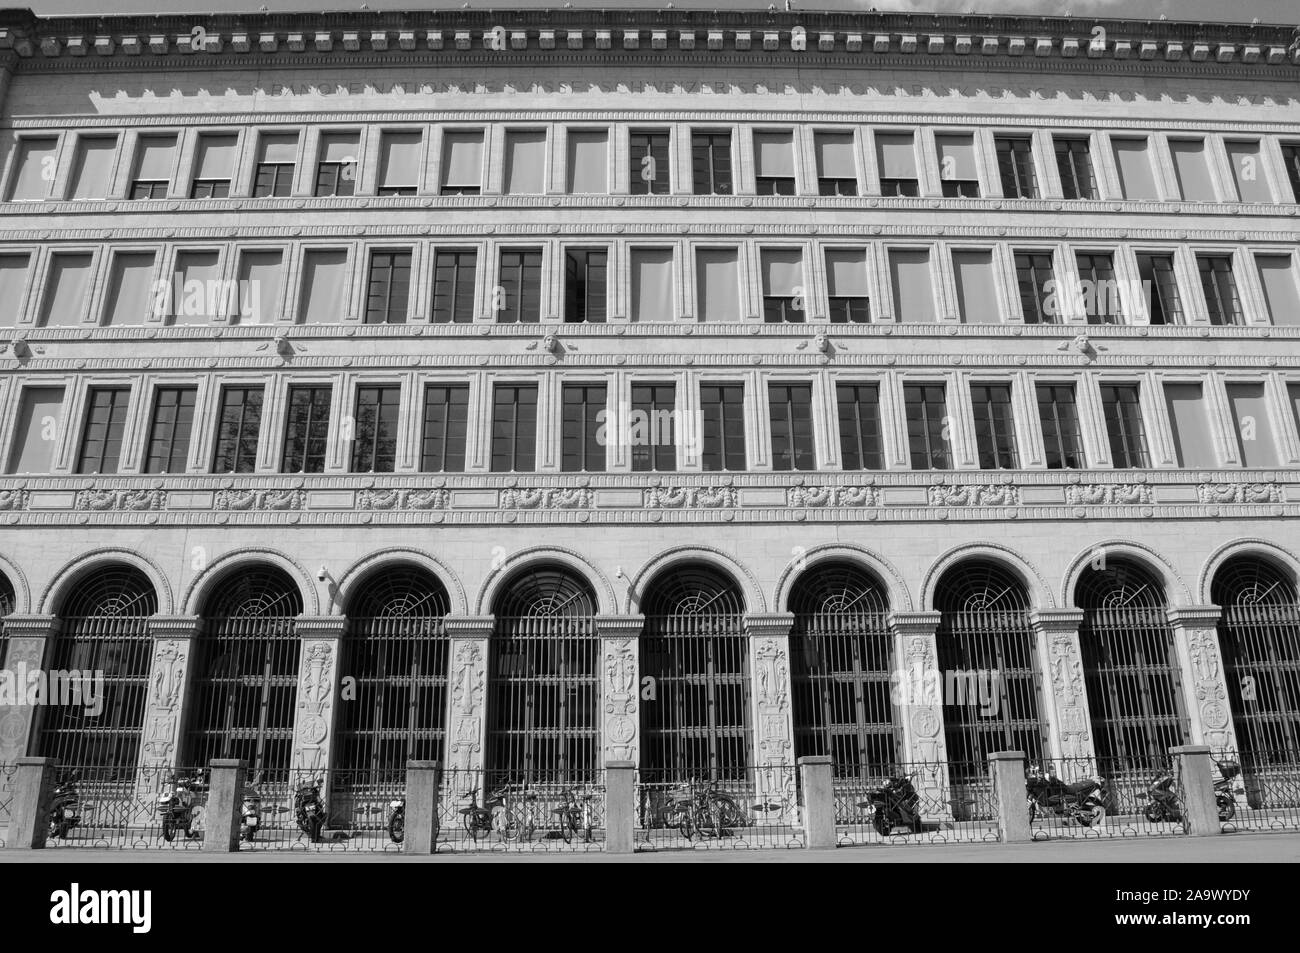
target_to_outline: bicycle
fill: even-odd
[[[698,779],[679,784],[673,789],[671,802],[664,812],[665,826],[676,827],[688,841],[697,833],[704,837],[729,837],[734,828],[748,826],[750,822],[746,814],[730,796],[719,790],[720,782],[716,780],[706,782]]]
[[[594,796],[589,793],[578,796],[573,788],[565,788],[562,793],[564,805],[552,811],[557,816],[561,834],[566,844],[571,843],[574,835],[581,832],[583,842],[591,843],[592,839],[592,831],[591,802]]]
[[[470,793],[470,805],[459,810],[465,830],[474,842],[495,831],[502,840],[530,839],[536,826],[532,817],[531,802],[536,800],[536,795],[530,792],[516,799],[507,785],[495,790],[481,807],[476,803],[480,789],[476,787]],[[521,810],[516,804],[516,800],[523,800],[526,806]]]

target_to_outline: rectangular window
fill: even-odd
[[[1039,198],[1032,146],[1032,140],[1028,137],[997,136],[995,142],[1004,197],[1008,198],[1031,199]]]
[[[231,302],[224,300],[227,292],[219,283],[219,251],[185,251],[177,253],[173,278],[173,293],[170,318],[172,324],[205,324],[228,316]]]
[[[572,194],[605,194],[609,192],[608,177],[609,164],[608,151],[608,135],[607,131],[569,130],[567,138],[567,193]]]
[[[423,136],[420,131],[386,131],[381,134],[379,177],[377,194],[381,196],[413,196],[417,194],[420,181],[420,170]]]
[[[116,253],[113,258],[104,319],[104,324],[108,326],[142,325],[150,315],[156,298],[151,292],[155,258],[154,252]]]
[[[835,248],[825,251],[829,302],[829,320],[833,323],[869,323],[871,319],[868,283],[867,254],[866,249],[850,249]]]
[[[744,426],[744,384],[702,384],[700,384],[702,469],[706,472],[725,471],[743,471],[747,465]]]
[[[331,386],[294,386],[289,389],[289,395],[281,473],[322,473],[324,468],[330,421]]]
[[[1273,468],[1281,465],[1263,384],[1243,383],[1228,383],[1225,388],[1233,417],[1234,431],[1242,466],[1249,468]]]
[[[698,249],[696,255],[697,306],[700,319],[711,322],[732,322],[740,320],[738,251],[733,249]]]
[[[441,194],[456,195],[480,195],[483,167],[483,145],[484,135],[481,130],[444,132],[443,149]]]
[[[277,250],[269,251],[243,251],[239,258],[238,308],[232,319],[238,324],[257,324],[271,322],[278,318],[283,278],[283,253]]]
[[[1171,139],[1169,144],[1181,197],[1184,201],[1195,202],[1213,202],[1217,199],[1207,160],[1205,141],[1201,139]]]
[[[1210,324],[1215,325],[1240,325],[1245,323],[1230,256],[1197,256],[1197,263],[1208,308]]]
[[[212,471],[216,473],[251,473],[255,470],[263,403],[263,387],[225,387],[222,392]]]
[[[947,197],[965,197],[976,198],[980,196],[980,187],[977,169],[973,135],[938,135],[936,141],[943,195]]]
[[[1041,384],[1036,387],[1037,404],[1044,440],[1045,462],[1048,469],[1081,469],[1086,467],[1074,386],[1069,384]]]
[[[878,165],[881,182],[882,196],[919,196],[919,187],[913,137],[912,133],[879,133],[875,136]]]
[[[30,258],[29,254],[0,254],[0,327],[15,327],[23,308]]]
[[[1100,389],[1113,467],[1117,469],[1147,468],[1149,460],[1137,385],[1102,385]]]
[[[761,195],[795,195],[796,187],[793,146],[793,133],[788,131],[753,132],[756,176],[756,194]]]
[[[464,472],[468,423],[468,402],[469,390],[467,385],[436,384],[427,386],[422,435],[421,472]]]
[[[298,134],[272,134],[264,133],[259,136],[258,156],[253,187],[253,197],[288,197],[292,192],[298,144]]]
[[[1118,324],[1122,322],[1122,309],[1118,283],[1115,278],[1112,254],[1078,253],[1075,258],[1081,283],[1080,293],[1088,324]]]
[[[93,256],[89,253],[72,253],[68,254],[57,254],[52,257],[46,284],[40,323],[40,327],[69,327],[80,326],[86,314],[91,283]]]
[[[341,319],[343,307],[346,299],[347,263],[347,251],[330,249],[326,250],[309,250],[304,254],[303,275],[301,291],[300,323],[309,324],[338,323]]]
[[[195,387],[169,387],[157,389],[153,412],[145,468],[145,473],[184,473],[186,469],[192,429],[196,392]]]
[[[1025,324],[1057,324],[1058,309],[1051,305],[1057,298],[1049,289],[1056,287],[1054,276],[1052,253],[1018,252],[1015,256],[1018,288]]]
[[[603,249],[567,249],[566,254],[565,295],[565,321],[572,323],[604,323],[607,315],[607,251]]]
[[[1297,288],[1296,274],[1292,262],[1292,255],[1257,255],[1256,260],[1270,317],[1274,325],[1300,325],[1300,292]]]
[[[895,317],[899,322],[916,323],[933,322],[937,321],[929,250],[905,250],[895,249],[889,251],[889,262],[893,287]]]
[[[668,248],[632,248],[630,258],[631,280],[631,312],[630,319],[634,322],[671,322],[674,316],[673,289],[673,250]]]
[[[816,464],[813,439],[811,405],[811,386],[806,384],[774,384],[768,385],[769,411],[771,434],[772,464],[774,471],[801,471],[815,469]]]
[[[1148,139],[1143,138],[1112,139],[1115,157],[1123,198],[1130,200],[1158,200],[1160,196],[1157,188],[1148,148]]]
[[[435,257],[432,319],[434,323],[470,323],[473,319],[476,274],[477,252],[473,250],[438,250]]]
[[[1293,416],[1298,432],[1300,432],[1300,383],[1296,383],[1287,385],[1287,393]]]
[[[1098,193],[1093,165],[1090,153],[1090,141],[1085,138],[1054,137],[1054,148],[1064,196],[1067,199],[1079,199],[1094,200],[1098,198]]]
[[[701,195],[733,195],[731,148],[731,133],[718,133],[692,133],[692,166],[694,194]]]
[[[670,190],[670,134],[665,132],[632,132],[629,137],[630,155],[629,181],[631,194],[668,194]]]
[[[177,139],[175,135],[147,136],[139,136],[130,192],[130,199],[158,199],[166,197],[170,184]]]
[[[1269,186],[1258,141],[1227,141],[1226,146],[1228,158],[1232,169],[1237,201],[1245,203],[1273,203],[1273,198]]]
[[[562,389],[562,445],[561,462],[563,472],[604,472],[606,465],[605,442],[603,438],[607,396],[606,385],[565,384]]]
[[[40,201],[50,196],[54,182],[54,170],[58,141],[55,137],[23,138],[19,145],[16,169],[9,197],[10,201]]]
[[[496,320],[501,323],[536,323],[540,322],[542,250],[538,249],[508,249],[501,250],[498,283],[504,294],[496,314]]]
[[[390,473],[394,471],[397,445],[400,402],[400,385],[358,387],[351,466],[353,473]]]
[[[351,196],[355,195],[356,181],[359,170],[359,134],[354,132],[322,133],[320,140],[314,194],[319,197],[338,196]]]
[[[632,383],[631,402],[632,419],[628,422],[633,472],[670,472],[676,470],[676,433],[674,420],[676,412],[676,387],[670,383]]]
[[[764,320],[768,323],[801,323],[805,321],[803,293],[802,256],[798,250],[763,249],[761,253],[761,262],[764,303]]]
[[[546,131],[508,131],[505,136],[505,162],[504,193],[509,194],[540,194],[545,191],[546,173]]]
[[[1154,325],[1170,325],[1186,323],[1171,255],[1139,254],[1137,258],[1140,278],[1148,305],[1149,322]]]
[[[493,389],[492,472],[530,472],[535,470],[536,422],[537,410],[537,388],[533,385],[497,385]]]
[[[190,198],[225,198],[229,197],[238,144],[238,136],[234,134],[199,135],[196,152],[195,171],[190,194]]]
[[[113,163],[117,147],[117,136],[97,137],[79,137],[73,166],[71,198],[75,200],[100,200],[108,197],[112,182]]]
[[[1300,143],[1284,143],[1281,148],[1285,168],[1292,191],[1292,202],[1300,203]]]
[[[76,471],[79,474],[116,474],[119,466],[122,440],[127,418],[130,392],[128,388],[104,387],[90,389],[87,400],[86,417]]]
[[[839,383],[836,387],[842,470],[879,470],[883,469],[883,458],[879,390],[877,384],[861,384]]]
[[[400,324],[406,322],[410,295],[411,252],[402,250],[371,252],[365,324]]]
[[[814,145],[816,157],[819,194],[827,196],[856,196],[858,192],[854,137],[853,133],[822,132],[814,132]]]
[[[1218,459],[1212,443],[1209,422],[1201,385],[1197,383],[1176,384],[1166,382],[1164,389],[1178,466],[1185,468],[1213,468],[1218,466]]]
[[[1014,418],[1010,384],[971,384],[971,396],[974,412],[975,435],[980,468],[985,470],[1004,469],[1016,469],[1019,465],[1014,426]]]
[[[904,386],[904,399],[911,466],[912,470],[947,470],[951,468],[950,444],[951,428],[947,416],[945,384],[909,384]]]
[[[15,474],[45,474],[51,471],[59,444],[58,429],[62,412],[64,390],[60,387],[28,387],[23,390],[7,472]]]
[[[1001,323],[998,302],[993,251],[989,250],[953,251],[953,260],[961,319],[966,324],[983,323],[995,324]]]

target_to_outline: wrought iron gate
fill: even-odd
[[[70,673],[95,679],[98,686],[94,705],[67,703],[42,705],[38,713],[37,755],[57,758],[64,765],[97,768],[96,779],[106,781],[129,780],[137,766],[152,652],[149,618],[157,612],[157,594],[146,574],[131,566],[117,565],[101,569],[77,582],[58,613],[60,628],[47,655],[46,673]]]
[[[888,602],[885,590],[869,573],[850,563],[820,565],[803,574],[790,592],[789,609],[795,616],[790,645],[795,756],[799,757],[820,755],[833,757],[835,777],[869,779],[902,759],[891,699],[891,676],[893,665],[893,638],[887,623]]]
[[[1032,604],[1020,578],[998,563],[980,561],[962,563],[948,570],[936,586],[935,606],[942,613],[937,635],[937,661],[944,699],[945,740],[955,783],[962,770],[984,773],[989,753],[1000,750],[1023,750],[1031,761],[1041,760],[1047,748],[1049,727],[1043,716],[1042,676],[1035,649],[1036,638],[1029,616]]]
[[[745,767],[752,763],[749,642],[744,630],[743,601],[735,584],[711,568],[686,565],[663,573],[647,586],[641,603],[646,619],[641,648],[641,670],[653,697],[642,696],[641,707],[643,777],[652,775],[657,782],[684,783],[700,777],[736,781],[746,780]]]
[[[1166,600],[1162,584],[1148,571],[1131,561],[1111,560],[1104,569],[1087,569],[1076,586],[1075,603],[1085,614],[1080,629],[1081,653],[1097,758],[1123,772],[1147,773],[1169,762],[1169,747],[1185,743],[1186,722],[1173,629],[1166,615]]]
[[[1294,761],[1300,749],[1300,605],[1295,584],[1273,565],[1260,559],[1238,558],[1221,567],[1212,583],[1212,600],[1223,609],[1218,631],[1238,745],[1243,756],[1255,761],[1278,759]]]
[[[208,598],[194,657],[193,711],[186,732],[183,764],[206,764],[213,758],[241,758],[248,763],[250,775],[272,784],[287,782],[290,765],[300,646],[294,623],[302,611],[301,593],[285,572],[271,566],[257,566],[235,572],[222,581]]]
[[[529,571],[512,581],[495,608],[495,624],[489,652],[488,722],[486,764],[490,784],[587,783],[599,768],[599,677],[600,644],[595,629],[596,600],[589,584],[561,568],[541,568]]]

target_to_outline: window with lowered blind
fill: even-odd
[[[1079,199],[1094,200],[1099,197],[1093,164],[1090,151],[1090,140],[1086,138],[1062,137],[1054,137],[1054,149],[1064,197],[1068,199]]]
[[[696,255],[697,308],[700,320],[711,322],[734,322],[740,319],[738,249],[698,249]]]
[[[289,390],[281,473],[320,473],[324,471],[330,419],[332,390],[330,386],[292,386]]]
[[[629,423],[629,435],[633,472],[670,472],[676,470],[676,430],[675,425],[676,403],[676,386],[671,383],[634,383],[632,384],[631,401],[632,419]]]
[[[911,466],[912,470],[951,470],[951,423],[947,416],[945,384],[932,384],[908,384],[904,386],[904,401]]]
[[[1230,256],[1207,256],[1197,256],[1197,263],[1211,325],[1244,325],[1244,316]]]
[[[1050,290],[1056,288],[1053,265],[1053,253],[1033,252],[1016,252],[1015,257],[1018,288],[1025,324],[1058,324],[1059,309],[1054,304],[1060,297]]]
[[[77,144],[72,173],[72,186],[70,197],[75,200],[96,200],[108,198],[112,182],[112,172],[118,141],[117,136],[79,136]]]
[[[24,387],[22,393],[7,470],[10,474],[45,474],[51,471],[60,440],[58,429],[61,420],[64,391],[63,387]]]
[[[232,322],[239,324],[256,324],[273,322],[278,317],[283,283],[283,252],[276,250],[248,250],[241,253],[239,262],[238,300]]]
[[[1033,199],[1038,197],[1038,190],[1032,146],[1032,141],[1029,137],[1011,136],[997,136],[995,142],[1003,191],[1005,198]]]
[[[540,194],[545,192],[546,172],[546,131],[507,131],[505,138],[505,159],[504,192],[508,194]]]
[[[630,258],[631,284],[631,309],[630,320],[634,322],[670,322],[674,319],[673,250],[669,248],[632,248]]]
[[[343,305],[346,299],[347,263],[347,251],[342,249],[308,250],[304,255],[303,274],[300,299],[299,323],[310,324],[337,323],[343,319]]]
[[[483,170],[483,152],[484,132],[479,130],[444,132],[441,177],[441,194],[452,195],[479,195],[481,191]]]
[[[1300,325],[1300,290],[1297,286],[1296,272],[1291,254],[1279,255],[1257,255],[1256,260],[1271,321],[1275,325]]]
[[[731,147],[731,134],[726,132],[714,133],[693,133],[692,138],[692,160],[693,190],[695,195],[707,195],[711,194],[728,195],[733,194]]]
[[[431,319],[433,323],[470,323],[473,319],[477,257],[477,252],[473,250],[441,250],[436,251],[434,272],[433,305]]]
[[[1156,200],[1160,198],[1149,151],[1149,140],[1145,138],[1118,138],[1111,139],[1123,197],[1127,200]]]
[[[666,132],[633,131],[629,137],[629,181],[631,194],[668,194],[670,190],[670,134]]]
[[[185,473],[192,430],[196,391],[194,387],[167,387],[157,389],[151,423],[144,472],[149,474],[164,473]]]
[[[53,185],[58,139],[54,137],[24,138],[19,143],[17,160],[15,164],[16,172],[12,174],[13,183],[10,189],[9,201],[39,201],[50,197]]]
[[[231,303],[224,298],[226,290],[219,282],[220,252],[203,250],[178,252],[175,258],[170,323],[175,325],[206,324],[227,317]]]
[[[514,385],[496,384],[493,390],[493,421],[491,443],[491,472],[530,472],[535,470],[537,391],[536,385]]]
[[[1270,203],[1274,201],[1268,182],[1262,159],[1259,141],[1238,140],[1226,142],[1226,149],[1233,176],[1237,201],[1245,203]]]
[[[764,302],[764,319],[766,323],[803,323],[806,319],[806,304],[803,297],[802,256],[798,250],[782,249],[764,249],[760,253]]]
[[[118,472],[122,443],[127,417],[130,394],[129,388],[107,387],[90,388],[86,404],[86,415],[76,470],[77,474],[114,474]]]
[[[22,311],[27,283],[30,254],[0,254],[0,327],[15,327]]]
[[[1241,466],[1248,468],[1274,468],[1281,464],[1263,383],[1226,383],[1226,392],[1233,419],[1233,433],[1238,447]]]
[[[1112,254],[1107,253],[1077,253],[1076,262],[1081,284],[1079,291],[1088,324],[1118,324],[1122,322],[1122,304],[1119,287],[1115,277]]]
[[[1081,469],[1086,467],[1074,384],[1041,384],[1036,387],[1037,404],[1044,441],[1045,462],[1047,469]]]
[[[468,386],[463,384],[431,384],[426,387],[422,439],[421,472],[464,472],[468,421]]]
[[[257,160],[253,186],[253,197],[288,197],[292,192],[298,145],[298,134],[264,133],[259,135]]]
[[[747,465],[744,425],[744,385],[740,383],[729,384],[700,383],[701,414],[701,461],[704,472],[729,471],[743,471]]]
[[[883,470],[883,456],[879,389],[877,384],[837,383],[836,390],[842,470]]]
[[[1285,169],[1292,192],[1292,201],[1300,204],[1300,143],[1284,143],[1281,148]]]
[[[501,293],[497,302],[496,321],[500,323],[536,323],[540,322],[542,249],[504,249],[500,252],[498,282]]]
[[[952,252],[961,321],[968,324],[1001,323],[1001,316],[999,312],[994,256],[992,250],[964,250]]]
[[[761,195],[795,195],[796,185],[793,146],[793,133],[789,131],[754,131],[753,137],[756,177],[756,194]]]
[[[151,316],[155,301],[152,285],[152,280],[155,264],[155,254],[151,252],[118,253],[113,256],[103,322],[107,326],[119,326],[142,325]]]
[[[605,441],[603,437],[606,414],[607,389],[605,384],[565,384],[562,389],[561,454],[561,468],[563,472],[604,472],[606,465]]]
[[[567,249],[565,256],[565,311],[564,320],[569,323],[604,323],[607,315],[607,268],[608,252],[604,249]]]
[[[1210,173],[1206,152],[1206,144],[1204,139],[1170,139],[1169,144],[1181,197],[1184,201],[1201,202],[1213,202],[1218,200]]]
[[[1137,385],[1122,384],[1118,385],[1102,385],[1100,389],[1113,469],[1139,469],[1149,467],[1149,457]]]
[[[1148,305],[1149,323],[1155,325],[1170,325],[1186,323],[1172,255],[1160,254],[1139,254],[1137,258],[1144,296]]]
[[[368,279],[365,324],[401,324],[407,321],[410,294],[411,252],[407,250],[372,251]]]
[[[882,195],[887,196],[920,196],[913,133],[876,133],[875,140]]]
[[[177,139],[176,135],[139,136],[129,197],[133,199],[157,199],[166,197],[170,184]]]
[[[314,193],[317,197],[334,196],[354,196],[356,187],[356,181],[359,171],[359,132],[331,132],[321,134],[320,139]]]
[[[417,194],[420,181],[420,172],[423,143],[423,136],[420,131],[404,130],[400,131],[385,131],[381,134],[379,174],[377,194],[381,196],[413,196]]]
[[[791,384],[773,383],[768,386],[772,463],[774,472],[814,470],[816,465],[812,425],[811,398],[811,386],[806,384]]]
[[[1016,469],[1019,465],[1015,434],[1011,388],[1009,384],[972,384],[970,388],[974,414],[974,425],[979,465],[981,469]]]
[[[935,137],[940,167],[940,178],[944,197],[967,197],[974,198],[980,196],[980,186],[975,155],[974,138],[970,135],[940,135]]]
[[[243,387],[223,387],[216,431],[212,473],[251,473],[255,470],[263,403],[263,388],[259,386]]]
[[[866,249],[844,248],[832,248],[825,251],[828,285],[829,317],[830,323],[867,323],[871,321]]]
[[[605,194],[609,192],[609,162],[608,133],[603,130],[569,130],[567,137],[567,191],[571,194]]]
[[[1165,383],[1164,389],[1178,466],[1186,468],[1213,468],[1218,466],[1218,459],[1213,446],[1202,386],[1198,383]]]
[[[80,326],[86,314],[92,278],[93,256],[89,253],[53,254],[49,267],[41,313],[40,327],[71,327]]]
[[[353,473],[390,473],[394,471],[397,445],[401,386],[393,385],[358,387],[357,392],[351,464]]]
[[[229,198],[238,144],[238,136],[234,134],[205,134],[198,137],[195,162],[195,170],[190,192],[190,198]]]
[[[828,196],[854,196],[858,194],[857,168],[854,154],[855,142],[853,133],[819,131],[814,133],[814,147],[816,157],[819,195]]]
[[[924,323],[937,321],[930,257],[929,250],[893,249],[888,254],[893,289],[895,316],[897,321],[909,323]]]

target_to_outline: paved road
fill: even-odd
[[[1272,834],[1237,834],[1206,838],[1134,838],[1105,841],[1039,843],[1026,845],[880,846],[828,850],[672,851],[625,856],[551,853],[542,854],[502,853],[466,855],[443,854],[424,858],[394,854],[351,852],[262,851],[238,854],[206,854],[195,851],[63,849],[36,851],[0,850],[0,863],[24,862],[47,863],[238,863],[242,864],[383,862],[388,863],[501,863],[516,862],[627,863],[650,864],[679,862],[734,863],[955,863],[978,862],[1009,863],[1095,863],[1108,864],[1134,862],[1189,863],[1300,863],[1300,833]]]

